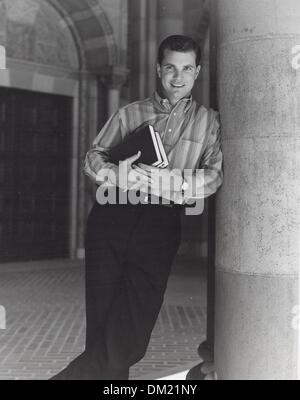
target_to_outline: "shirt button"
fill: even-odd
[[[172,129],[167,130],[170,132],[172,132]]]
[[[148,196],[145,196],[144,201],[146,203],[148,203]]]
[[[176,112],[172,115],[176,116],[178,114]]]

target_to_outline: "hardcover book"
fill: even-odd
[[[128,158],[141,151],[141,156],[134,164],[142,163],[145,164],[160,168],[165,168],[168,164],[168,159],[159,133],[154,130],[153,126],[148,124],[149,125],[143,125],[127,136],[123,142],[110,149],[109,154],[109,161],[116,164]]]

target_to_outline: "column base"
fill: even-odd
[[[215,336],[215,361],[217,369],[218,379],[223,380],[293,380],[298,378],[298,332],[295,328],[294,320],[297,316],[294,311],[298,300],[299,290],[298,277],[293,275],[251,275],[238,272],[226,272],[222,270],[216,270],[216,313]]]

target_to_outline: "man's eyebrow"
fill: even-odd
[[[171,66],[176,67],[174,64],[170,63],[164,63],[166,64],[162,63],[163,66]],[[183,68],[188,67],[195,68],[195,66],[191,64],[186,64],[188,65],[183,65]]]

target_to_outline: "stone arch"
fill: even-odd
[[[8,59],[7,69],[0,73],[0,87],[4,87],[70,97],[72,104],[72,128],[70,168],[71,172],[70,199],[70,257],[81,256],[82,252],[84,232],[86,203],[88,195],[86,189],[87,184],[84,176],[80,173],[82,161],[90,141],[90,136],[94,137],[99,125],[99,115],[104,118],[105,107],[99,107],[99,101],[105,102],[108,95],[106,88],[102,88],[99,81],[118,65],[120,58],[113,30],[101,0],[0,0],[0,43],[6,47]]]
[[[91,71],[97,71],[104,67],[114,65],[118,63],[118,51],[112,27],[101,5],[100,0],[64,0],[62,3],[57,0],[46,0],[62,16],[62,23],[69,28],[73,35],[80,57],[81,69],[85,69]]]
[[[48,3],[35,0],[29,0],[21,2],[18,0],[0,0],[1,13],[0,30],[2,41],[6,47],[8,57],[17,60],[21,60],[25,62],[31,62],[58,68],[66,68],[74,70],[78,70],[79,67],[77,50],[74,44],[74,41],[69,29],[63,29],[60,23],[57,13]]]
[[[75,69],[97,72],[104,67],[111,66],[118,64],[119,58],[114,32],[106,14],[99,0],[65,0],[61,2],[57,0],[48,0],[44,1],[36,0],[0,0],[0,42],[7,47],[7,56],[28,61]],[[76,52],[78,60],[74,60]]]
[[[123,43],[120,39],[119,27],[115,22],[113,11],[119,10],[117,1],[112,8],[103,0],[0,0],[0,44],[7,48],[7,69],[0,73],[0,87],[44,93],[69,97],[72,104],[72,120],[70,124],[72,130],[70,168],[71,172],[69,233],[70,237],[69,245],[71,257],[83,257],[84,237],[86,213],[89,206],[90,193],[86,179],[81,172],[81,163],[93,137],[110,112],[110,107],[120,100],[120,87],[128,72],[124,64]],[[11,14],[7,18],[7,9],[14,17],[11,24]],[[45,45],[42,52],[40,44]],[[23,42],[26,49],[22,48]]]

